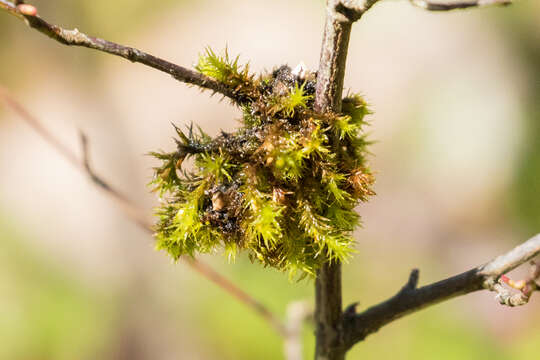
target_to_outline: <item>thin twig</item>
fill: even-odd
[[[507,6],[512,4],[512,0],[477,0],[441,1],[415,0],[410,0],[411,3],[416,6],[430,11],[447,11],[459,9],[465,9],[473,7],[498,6]]]
[[[517,298],[522,298],[519,294],[515,296],[506,292],[498,282],[501,276],[540,254],[540,233],[507,253],[496,258],[486,264],[463,273],[432,284],[417,288],[418,270],[412,270],[408,283],[393,297],[358,314],[355,312],[356,304],[351,305],[344,313],[343,324],[345,339],[345,345],[349,348],[358,342],[363,340],[369,335],[377,331],[383,326],[404,316],[440,302],[459,296],[484,289],[497,292],[497,299],[504,298],[503,304],[513,306],[524,304]],[[539,271],[536,267],[534,276],[537,276]]]
[[[99,188],[112,199],[113,199],[129,218],[136,223],[142,228],[146,230],[152,231],[152,225],[148,220],[144,213],[138,208],[124,195],[95,173],[90,163],[89,152],[89,148],[87,136],[80,130],[80,136],[83,159],[82,161],[77,161],[77,166],[84,169],[84,171],[95,185]],[[52,134],[48,134],[49,138],[51,138]]]
[[[72,165],[91,179],[93,183],[118,205],[129,217],[133,221],[146,230],[152,231],[152,225],[139,209],[122,194],[93,172],[89,165],[87,145],[86,137],[82,134],[84,159],[83,161],[79,160],[76,154],[63,144],[51,133],[33,116],[4,89],[0,86],[0,97],[6,104],[10,108],[47,142],[51,146],[57,150],[59,154],[67,160]]]
[[[142,211],[120,192],[115,189],[105,181],[102,177],[95,173],[90,164],[88,144],[87,137],[82,133],[80,134],[83,153],[83,160],[79,159],[76,154],[63,144],[51,133],[33,116],[4,89],[0,86],[0,98],[10,108],[62,156],[78,170],[89,177],[94,185],[115,202],[131,220],[135,222],[138,226],[149,234],[153,234],[152,226]],[[191,258],[184,258],[190,267],[239,301],[253,310],[270,324],[273,329],[282,337],[286,337],[287,331],[284,325],[279,318],[258,301],[241,289],[236,285],[206,264]]]
[[[214,79],[197,72],[175,64],[139,50],[135,48],[126,46],[91,36],[81,32],[77,29],[71,30],[67,30],[57,25],[51,24],[44,20],[37,14],[37,10],[31,5],[15,5],[14,3],[4,0],[0,0],[0,8],[22,20],[30,27],[65,45],[78,46],[89,48],[121,57],[133,62],[140,63],[166,73],[170,75],[179,81],[198,86],[204,89],[208,89],[227,97],[236,102],[241,102],[240,98],[235,90]]]

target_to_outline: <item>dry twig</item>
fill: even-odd
[[[4,0],[0,0],[0,8],[22,20],[30,27],[65,45],[86,47],[121,57],[133,62],[140,63],[166,73],[170,75],[179,81],[198,86],[203,89],[208,89],[229,98],[234,101],[240,102],[237,92],[233,89],[228,87],[222,83],[200,73],[175,64],[139,50],[135,48],[126,46],[91,36],[81,32],[77,29],[71,30],[66,30],[59,26],[49,23],[41,18],[37,13],[36,8],[31,5],[24,4],[16,5],[14,3]]]
[[[447,11],[459,9],[465,9],[474,7],[497,6],[506,6],[512,4],[512,0],[469,0],[447,1],[443,1],[417,0],[410,0],[411,3],[416,6],[430,11]]]
[[[527,241],[504,254],[483,265],[460,274],[432,284],[417,288],[418,277],[419,273],[416,269],[412,271],[407,284],[393,297],[358,314],[355,312],[356,304],[351,305],[345,312],[342,324],[345,336],[344,346],[349,349],[356,343],[363,340],[369,335],[377,331],[383,326],[404,316],[420,310],[424,308],[455,297],[485,289],[497,292],[497,299],[505,298],[500,303],[511,306],[522,305],[527,302],[517,302],[518,297],[508,296],[506,292],[497,281],[506,273],[525,263],[540,254],[540,233]],[[540,270],[535,266],[529,281],[534,282],[538,277]]]

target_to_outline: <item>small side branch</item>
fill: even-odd
[[[90,162],[88,142],[87,137],[81,132],[81,141],[83,156],[82,160],[72,151],[64,145],[18,102],[9,95],[7,91],[0,87],[0,103],[2,101],[63,157],[77,169],[89,177],[94,185],[115,202],[129,218],[148,234],[153,234],[152,224],[148,221],[144,213],[125,196],[114,188],[102,177],[97,174],[92,168]],[[191,268],[251,309],[269,323],[272,328],[284,339],[287,335],[287,329],[281,320],[264,305],[219,273],[204,263],[191,258],[183,258]]]
[[[230,88],[214,79],[197,72],[175,64],[139,50],[135,48],[126,46],[95,37],[93,37],[81,32],[77,29],[71,30],[66,30],[61,27],[47,22],[38,15],[35,7],[27,4],[21,4],[17,5],[11,2],[4,0],[0,0],[0,8],[23,21],[30,27],[65,45],[72,46],[79,46],[93,49],[121,57],[133,62],[140,63],[166,73],[170,75],[177,80],[189,84],[198,86],[203,89],[208,89],[229,98],[238,103],[240,99],[235,89]]]
[[[440,302],[459,296],[484,289],[497,292],[497,298],[501,304],[512,306],[522,305],[526,303],[532,292],[537,289],[536,281],[540,275],[540,267],[534,263],[527,280],[520,282],[514,287],[522,292],[515,295],[502,286],[503,282],[510,283],[503,275],[540,254],[540,233],[509,252],[494,259],[486,264],[463,273],[432,284],[417,288],[418,270],[413,270],[406,285],[395,295],[391,298],[360,313],[355,313],[356,304],[351,305],[344,313],[343,322],[344,333],[346,337],[345,343],[348,348],[375,332],[385,325],[404,316]]]
[[[129,218],[143,229],[151,231],[152,225],[142,211],[138,208],[124,195],[95,173],[90,163],[90,156],[88,140],[87,136],[81,131],[80,136],[83,159],[82,161],[77,161],[77,167],[83,170],[95,186],[102,190],[110,198],[118,205]],[[48,138],[52,138],[52,134],[48,134]],[[68,149],[64,148],[62,149],[65,151]],[[67,157],[66,153],[63,157]]]
[[[423,9],[431,11],[447,11],[459,9],[465,9],[473,7],[498,6],[507,6],[512,4],[512,0],[485,0],[445,1],[437,2],[439,1],[419,0],[410,0],[412,4]]]

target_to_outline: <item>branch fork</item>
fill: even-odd
[[[485,287],[489,290],[497,293],[496,298],[500,304],[510,306],[519,306],[527,304],[533,292],[538,291],[540,287],[536,281],[540,278],[540,265],[532,260],[530,263],[529,273],[526,279],[515,281],[511,279],[507,276],[503,274],[496,282],[492,277],[486,282]],[[509,288],[517,290],[519,292],[513,292],[509,290]]]
[[[509,306],[517,306],[526,304],[532,294],[538,287],[537,281],[540,276],[540,266],[533,262],[529,274],[525,280],[515,282],[510,280],[505,274],[540,254],[540,233],[505,254],[498,257],[483,265],[463,273],[420,288],[417,287],[419,273],[417,269],[412,271],[407,282],[399,292],[391,298],[360,313],[356,313],[354,304],[345,311],[343,319],[343,327],[346,335],[344,344],[349,348],[387,324],[404,316],[440,302],[459,296],[485,289],[497,292],[496,298],[501,304]],[[515,288],[520,291],[514,294],[506,288],[503,283]]]

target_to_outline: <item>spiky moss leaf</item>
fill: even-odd
[[[326,209],[325,217],[329,219],[332,224],[338,229],[343,232],[348,233],[352,233],[356,227],[360,225],[360,217],[357,212],[354,211],[354,207],[348,208],[339,206],[336,202]]]
[[[331,171],[323,171],[322,179],[326,190],[329,195],[333,197],[333,200],[339,204],[345,204],[349,203],[352,198],[350,194],[343,188],[347,178],[345,174],[343,174]]]
[[[203,178],[210,178],[216,182],[222,182],[225,180],[232,181],[231,170],[236,166],[228,161],[227,156],[222,153],[216,154],[209,154],[205,153],[197,156],[195,164],[199,169],[200,173]]]
[[[331,157],[330,150],[327,146],[328,138],[324,130],[322,130],[319,123],[315,122],[311,118],[312,124],[312,130],[310,135],[303,140],[302,149],[303,154],[307,157],[314,155],[317,155],[321,160],[327,156]]]
[[[235,262],[236,260],[236,255],[238,254],[239,250],[237,243],[233,242],[226,242],[225,245],[224,250],[224,254],[228,261],[231,262]]]
[[[152,180],[149,184],[152,188],[153,191],[158,191],[160,196],[162,196],[167,192],[171,191],[181,185],[176,172],[178,160],[180,162],[180,156],[176,153],[171,154],[162,152],[151,152],[148,154],[162,161],[162,165],[154,168],[154,176]]]
[[[354,251],[351,246],[350,246],[353,242],[352,238],[343,234],[336,232],[336,233],[326,236],[324,243],[326,252],[324,254],[329,261],[334,262],[346,262],[350,257]]]
[[[164,211],[158,213],[161,220],[160,224],[162,228],[157,234],[157,245],[157,250],[166,249],[176,261],[182,255],[186,254],[193,257],[196,251],[201,253],[210,252],[219,242],[219,233],[207,224],[201,218],[201,211],[203,194],[207,188],[207,182],[203,181],[194,191],[182,191],[183,201],[175,203],[171,206],[166,207]]]
[[[340,140],[347,138],[352,139],[356,137],[358,132],[361,127],[361,125],[352,121],[352,117],[348,115],[342,116],[336,118],[333,125],[334,131],[338,135]]]
[[[357,200],[365,202],[369,197],[377,194],[372,190],[372,186],[375,180],[369,169],[361,168],[354,171],[353,174],[349,177],[349,181],[351,184],[354,191],[353,193]]]
[[[207,48],[205,52],[199,56],[199,60],[195,67],[196,70],[205,75],[215,79],[230,88],[235,93],[235,104],[240,104],[248,102],[256,98],[258,94],[257,87],[258,81],[254,81],[253,76],[249,74],[249,64],[239,65],[239,56],[233,59],[230,59],[226,48],[223,55],[217,55],[212,49]]]
[[[286,66],[254,81],[245,67],[240,66],[237,58],[231,60],[227,53],[221,57],[208,49],[199,62],[196,69],[241,92],[250,92],[240,104],[243,117],[240,128],[232,134],[222,133],[213,140],[200,130],[184,132],[177,129],[177,152],[152,154],[162,162],[155,170],[153,184],[159,191],[162,201],[158,214],[159,220],[156,228],[158,247],[166,250],[174,258],[222,249],[231,262],[239,251],[246,251],[250,258],[264,265],[287,271],[291,277],[313,276],[322,263],[329,261],[344,261],[351,255],[353,242],[352,232],[359,223],[359,215],[353,210],[360,201],[365,201],[372,193],[373,177],[366,162],[368,142],[363,132],[364,116],[370,112],[360,95],[351,95],[343,100],[343,112],[339,114],[327,113],[322,114],[314,112],[312,97],[316,83],[297,79]],[[192,155],[196,161],[190,173],[183,168],[182,160]]]
[[[350,235],[336,229],[329,219],[319,215],[308,202],[302,201],[299,205],[300,218],[299,218],[300,224],[305,232],[310,238],[314,239],[317,250],[315,256],[322,256],[331,261],[344,261],[350,256],[351,250],[350,246],[352,239]]]
[[[245,65],[243,66],[239,65],[239,55],[234,60],[229,58],[227,48],[222,56],[218,55],[210,48],[206,48],[205,52],[199,56],[199,60],[195,68],[198,71],[205,75],[213,78],[223,83],[228,84],[234,87],[242,84],[249,80],[249,66]]]
[[[280,152],[275,155],[274,170],[274,174],[279,178],[284,179],[282,180],[297,181],[301,177],[304,166],[304,160],[305,156],[301,150],[288,150]]]
[[[358,94],[353,94],[344,98],[342,102],[342,112],[350,116],[354,124],[363,124],[365,116],[372,113],[369,108],[369,106],[363,98]]]
[[[281,109],[286,117],[292,118],[295,114],[295,110],[299,109],[303,109],[307,108],[307,102],[314,97],[311,95],[307,95],[304,90],[305,84],[304,82],[300,87],[297,82],[287,96],[283,97],[280,102]]]
[[[283,132],[271,138],[275,144],[271,145],[266,158],[266,164],[272,166],[274,176],[283,180],[294,181],[301,177],[304,166],[304,161],[307,157],[304,147],[302,147],[299,141],[301,135]]]
[[[271,196],[252,189],[247,187],[243,190],[245,202],[244,206],[248,212],[246,219],[243,224],[246,234],[248,243],[258,243],[261,238],[267,248],[273,247],[279,240],[282,235],[281,227],[279,221],[283,208],[271,200]]]

